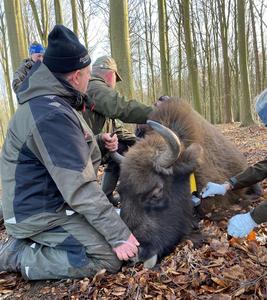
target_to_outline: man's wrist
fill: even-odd
[[[233,188],[232,184],[228,181],[225,181],[223,184],[227,192],[228,191],[233,189]]]

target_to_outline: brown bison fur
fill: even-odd
[[[179,137],[187,148],[192,143],[197,143],[201,145],[203,149],[203,163],[195,171],[197,182],[198,191],[201,191],[208,181],[222,183],[231,177],[237,174],[247,168],[247,162],[245,158],[235,145],[222,134],[219,129],[205,120],[202,116],[192,109],[189,103],[181,100],[173,100],[163,106],[158,110],[151,114],[150,118],[160,122],[167,127],[172,129]],[[213,199],[207,199],[204,203],[207,208],[211,208],[213,205],[226,207],[230,204],[234,203],[240,198],[248,198],[247,192],[247,188],[228,193],[223,197],[213,197]]]
[[[159,109],[153,112],[150,116],[151,120],[159,121],[163,125],[173,130],[178,136],[182,142],[185,149],[193,143],[201,144],[203,151],[202,162],[194,171],[196,178],[198,191],[201,191],[204,186],[210,181],[221,183],[240,172],[241,172],[248,166],[245,158],[233,143],[226,138],[217,128],[208,122],[200,115],[192,109],[189,103],[181,100],[173,99],[172,101],[168,101],[161,105]],[[152,170],[155,166],[156,156],[165,149],[164,139],[152,130],[150,130],[146,140],[139,143],[129,151],[128,155],[130,164],[127,168],[131,171],[132,178],[136,185],[136,189],[141,191],[145,187],[139,183],[146,182],[146,185],[151,186],[154,180]],[[228,206],[229,202],[234,203],[239,197],[247,198],[246,189],[242,189],[235,192],[229,192],[223,197],[216,196],[211,199],[204,200],[204,206],[209,209],[213,206]],[[139,182],[136,182],[137,178]]]

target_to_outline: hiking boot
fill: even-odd
[[[20,272],[21,268],[21,259],[23,251],[28,243],[25,239],[17,239],[13,237],[10,236],[6,242],[0,242],[0,271],[15,272]]]

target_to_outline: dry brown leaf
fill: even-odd
[[[209,300],[230,300],[233,298],[229,295],[225,294],[221,294],[219,295],[215,295],[210,297]]]
[[[152,299],[155,298],[151,295],[149,295],[145,294],[144,297],[146,299]]]
[[[240,280],[245,279],[244,268],[238,265],[235,265],[227,269],[225,269],[222,273],[222,275],[227,278],[235,280]]]
[[[188,276],[184,275],[181,275],[173,277],[172,281],[174,282],[174,283],[179,285],[188,283],[189,279],[190,280]]]
[[[101,269],[103,270],[98,271],[94,277],[92,281],[92,285],[97,282],[101,280],[105,275],[106,273],[106,269]]]
[[[235,291],[232,295],[233,297],[237,297],[245,293],[245,288],[243,287]]]
[[[104,271],[89,280],[88,287],[86,279],[80,280],[47,281],[37,292],[34,296],[41,298],[57,300],[70,299],[93,299],[98,300],[133,299],[137,300],[148,299],[157,299],[172,300],[176,299],[197,300],[207,300],[252,299],[251,295],[260,299],[264,299],[266,292],[266,279],[263,278],[267,263],[267,224],[258,226],[256,230],[256,240],[251,241],[246,239],[234,240],[232,244],[228,243],[225,229],[227,220],[234,214],[240,211],[240,206],[236,205],[229,211],[223,210],[222,217],[216,219],[206,218],[200,223],[203,232],[207,237],[206,243],[198,249],[194,249],[190,241],[181,242],[172,253],[162,261],[156,270],[144,270],[141,263],[131,267],[124,266],[118,274],[109,275]],[[245,155],[250,165],[267,156],[266,139],[267,141],[267,129],[260,126],[256,126],[245,128],[238,128],[239,124],[224,124],[219,126],[237,145]],[[34,284],[25,282],[19,275],[0,272],[0,288],[8,294],[0,293],[4,297],[8,296],[8,299],[33,299],[32,293]],[[0,224],[0,240],[6,239],[6,235],[2,224]],[[252,209],[264,198],[260,198],[250,203]],[[267,180],[263,180],[262,186],[267,190]],[[98,175],[98,180],[103,174],[103,167]],[[240,282],[248,282],[244,289]],[[47,292],[42,295],[41,290]],[[238,264],[240,269],[235,269]],[[218,209],[213,212],[219,213]],[[210,217],[215,216],[210,213]]]
[[[121,291],[112,291],[111,294],[115,296],[121,296],[125,294],[125,292]]]
[[[248,235],[246,238],[248,241],[255,241],[256,239],[256,232],[252,230]]]
[[[7,289],[2,289],[0,286],[0,294],[6,294],[13,293],[13,290]]]
[[[88,288],[90,282],[88,278],[83,279],[80,283],[80,290],[81,292],[85,292]]]
[[[215,251],[221,255],[224,255],[227,251],[228,253],[229,247],[228,243],[222,242],[218,240],[213,239],[210,244],[210,247],[215,250]]]
[[[227,285],[225,281],[216,277],[211,277],[211,280],[217,284],[222,287],[227,287]]]
[[[201,288],[203,290],[210,293],[215,293],[216,291],[216,289],[212,287],[206,285],[202,285]]]

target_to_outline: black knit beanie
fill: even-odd
[[[87,66],[91,63],[91,60],[87,50],[79,41],[76,35],[69,29],[63,25],[55,25],[55,26],[48,36],[48,47],[47,47],[44,55],[43,62],[49,69],[51,72],[58,73],[66,73],[80,69],[81,69]]]

